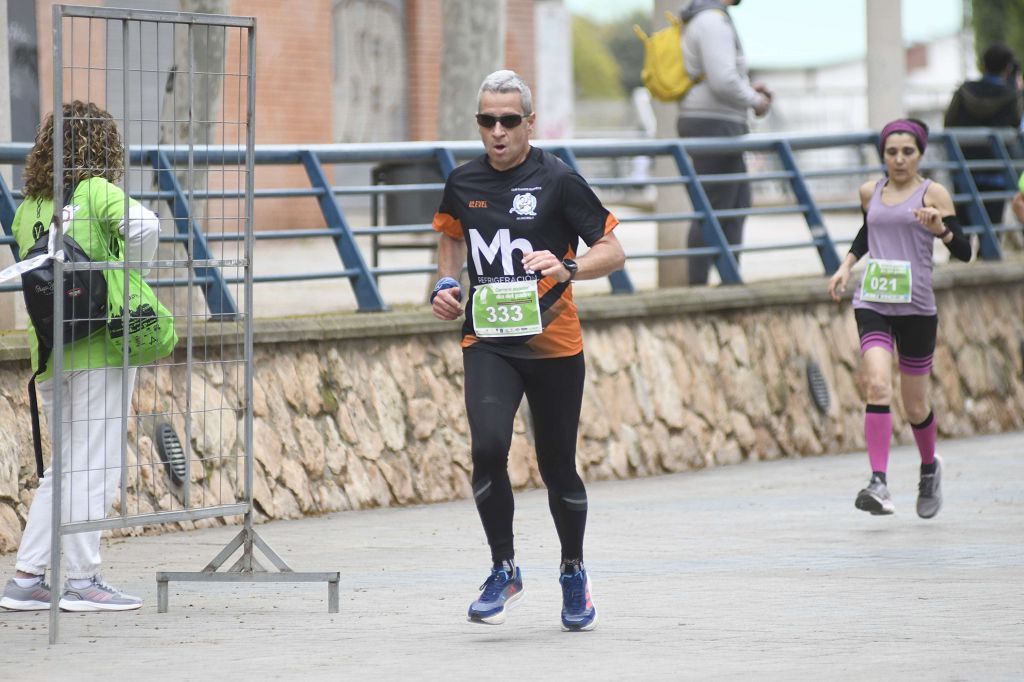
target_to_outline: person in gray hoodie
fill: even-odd
[[[743,50],[738,35],[729,15],[729,8],[740,4],[740,0],[693,0],[681,9],[681,18],[685,24],[681,42],[686,68],[691,78],[700,79],[681,100],[677,128],[680,137],[722,137],[748,134],[748,113],[751,109],[758,117],[766,115],[772,105],[772,92],[761,83],[751,83]],[[714,210],[749,208],[751,204],[751,190],[749,181],[708,184],[703,187]],[[699,175],[747,172],[743,153],[697,154],[692,160]],[[690,284],[706,284],[713,256],[690,257],[688,271]],[[729,244],[741,244],[745,217],[738,216],[718,219]],[[700,219],[691,223],[687,246],[694,248],[705,246]]]

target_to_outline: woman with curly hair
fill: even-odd
[[[153,258],[159,235],[159,223],[155,215],[127,196],[115,183],[124,173],[124,148],[114,117],[94,104],[76,101],[63,105],[63,207],[54,206],[54,122],[52,113],[45,118],[25,163],[25,198],[17,211],[12,227],[22,259],[59,215],[65,233],[77,242],[91,261],[129,260],[142,262]],[[86,338],[65,344],[63,351],[64,380],[61,384],[62,466],[63,522],[96,521],[105,517],[115,497],[120,477],[120,451],[123,422],[123,381],[127,373],[127,386],[134,387],[135,369],[122,367],[122,355],[114,350],[102,328]],[[52,469],[46,470],[33,500],[16,559],[16,574],[5,586],[0,606],[13,610],[49,609],[52,591],[44,579],[50,560],[52,517]],[[58,604],[67,611],[127,610],[140,608],[142,601],[105,584],[100,577],[100,530],[65,535],[62,545],[68,573]],[[29,331],[33,370],[47,366],[38,376],[38,388],[48,419],[53,423],[54,380],[50,357],[41,357],[38,339],[30,322]]]

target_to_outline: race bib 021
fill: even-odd
[[[910,261],[868,259],[867,265],[861,285],[860,297],[862,301],[889,303],[910,303],[912,299],[912,270]]]
[[[542,332],[539,302],[536,280],[496,283],[480,285],[476,288],[473,295],[472,315],[475,334],[479,337],[498,337],[536,335]]]

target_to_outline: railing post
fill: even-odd
[[[361,312],[378,312],[387,310],[376,283],[367,266],[361,251],[356,244],[350,228],[334,196],[333,189],[317,156],[309,150],[301,150],[300,157],[312,187],[319,190],[318,202],[327,226],[342,233],[333,239],[346,270],[356,270],[357,274],[348,276]]]
[[[776,144],[776,149],[784,169],[792,174],[791,185],[798,203],[807,207],[802,212],[805,218],[813,240],[821,258],[826,274],[832,275],[840,266],[840,260],[833,241],[830,236],[824,223],[823,217],[816,205],[807,186],[805,179],[796,162],[792,148],[788,141],[782,140]]]
[[[152,155],[152,163],[157,175],[159,188],[164,192],[170,192],[174,195],[171,204],[175,227],[179,235],[187,236],[191,233],[192,252],[190,256],[195,260],[208,261],[211,257],[206,240],[197,222],[190,217],[189,205],[166,151],[154,151]],[[202,286],[208,309],[213,317],[224,320],[235,318],[238,314],[237,306],[226,286],[219,269],[213,267],[202,266],[193,268],[202,281]],[[184,246],[188,250],[188,241]]]
[[[608,277],[611,287],[612,293],[619,294],[627,294],[635,292],[635,288],[627,272],[623,269],[611,273]],[[559,157],[571,168],[577,173],[581,175],[576,157],[570,148],[560,147],[553,151]]]
[[[994,153],[994,157],[999,159],[1003,163],[1005,175],[1007,182],[1007,188],[1012,191],[1017,187],[1019,175],[1013,164],[1013,160],[1006,146],[1003,137],[999,134],[994,132],[989,134],[990,147]]]
[[[981,199],[978,195],[978,189],[968,168],[957,138],[953,135],[947,134],[944,138],[948,159],[957,164],[957,168],[953,171],[955,178],[955,185],[967,188],[971,198],[967,208],[972,223],[980,226],[983,230],[979,235],[979,256],[986,260],[1002,260],[1002,253],[999,241],[990,221]]]
[[[728,284],[742,284],[737,260],[731,250],[723,231],[691,161],[680,144],[671,145],[672,154],[682,176],[689,179],[687,187],[693,207],[703,215],[701,222],[702,232],[705,245],[719,248],[719,254],[714,261],[722,282]]]
[[[437,147],[434,152],[443,178],[446,180],[456,166],[455,156],[450,149],[442,147]]]
[[[0,223],[6,236],[13,238],[13,222],[16,211],[16,206],[13,195],[3,177],[0,175]],[[13,241],[10,245],[13,255],[13,257],[16,262],[20,260],[18,246]]]

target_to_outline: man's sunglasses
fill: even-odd
[[[494,128],[496,124],[500,122],[503,128],[510,129],[518,127],[524,121],[524,116],[519,114],[507,114],[499,116],[477,113],[476,120],[479,126],[489,129]]]

